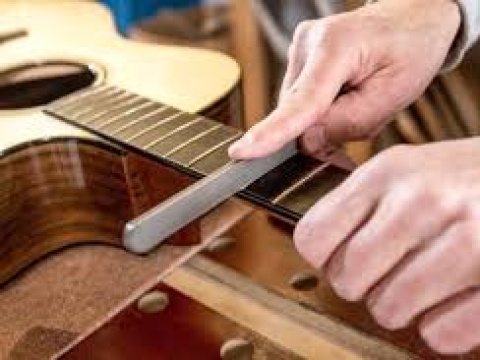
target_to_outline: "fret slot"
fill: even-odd
[[[181,127],[192,122],[194,120],[199,116],[190,114],[178,112],[170,117],[158,120],[156,124],[149,128],[147,128],[131,137],[125,140],[133,145],[145,150],[149,147],[153,146],[166,136],[177,130]]]
[[[100,116],[95,116],[84,123],[97,129],[101,129],[105,126],[115,121],[120,117],[125,114],[147,105],[147,101],[138,97],[134,97],[125,101],[120,104],[113,106],[110,110],[105,112]]]
[[[77,104],[72,108],[65,111],[63,110],[59,112],[64,116],[79,122],[84,123],[84,115],[88,118],[92,117],[94,114],[97,116],[109,106],[114,100],[119,101],[118,98],[121,97],[122,99],[126,96],[126,92],[112,92],[114,93],[106,94],[100,98],[95,97],[89,100],[86,104],[82,102]]]
[[[203,133],[207,132],[216,127],[218,127],[219,124],[209,120],[202,118],[190,123],[185,127],[180,129],[176,131],[172,134],[165,135],[162,140],[158,142],[153,146],[148,146],[147,149],[151,151],[160,156],[165,157],[165,155],[173,149],[186,143],[191,139]]]
[[[85,125],[96,123],[99,119],[103,119],[106,114],[114,113],[114,111],[118,106],[122,107],[126,104],[132,103],[136,96],[125,93],[126,94],[120,94],[110,99],[102,100],[95,100],[91,107],[88,110],[72,115],[72,119],[73,118]]]
[[[68,106],[57,111],[67,117],[75,118],[81,114],[91,111],[101,106],[108,106],[111,100],[119,96],[125,96],[125,91],[114,88],[111,88],[104,92],[95,92],[84,97],[82,97],[79,101],[72,103],[72,106]]]
[[[130,124],[132,124],[135,122],[140,121],[144,118],[160,109],[165,108],[165,106],[159,106],[158,104],[152,103],[147,102],[133,109],[126,111],[121,115],[116,117],[112,120],[102,124],[102,125],[97,128],[105,132],[111,134],[124,129]]]
[[[204,131],[195,135],[189,139],[181,143],[170,149],[162,155],[163,157],[168,158],[173,155],[179,151],[192,145],[193,144],[195,145],[196,141],[219,129],[222,125],[218,123],[217,123],[205,131]]]
[[[190,164],[190,168],[195,170],[202,174],[206,175],[211,173],[223,166],[227,164],[231,161],[227,151],[229,146],[230,146],[231,142],[227,142],[222,145],[216,148],[215,151],[211,152],[206,156],[203,156],[192,164]]]
[[[191,165],[215,150],[215,147],[219,145],[222,146],[226,143],[230,143],[241,135],[241,131],[229,127],[221,126],[208,133],[183,147],[172,153],[165,154],[167,158],[177,163],[182,164],[187,167]]]
[[[345,180],[348,174],[345,170],[332,166],[328,166],[328,167],[318,174],[317,174],[297,187],[275,205],[281,206],[291,212],[299,214],[305,214],[308,209],[315,204],[316,201],[332,190]]]
[[[152,111],[152,113],[142,116],[135,120],[131,122],[112,132],[112,136],[113,135],[122,139],[128,139],[133,138],[137,134],[139,134],[146,129],[150,129],[164,119],[167,119],[174,115],[179,113],[178,111],[172,108],[164,106],[160,106],[157,110]]]
[[[91,97],[101,95],[115,90],[115,88],[108,86],[102,86],[104,85],[85,89],[86,90],[76,92],[70,95],[68,95],[56,101],[50,105],[49,109],[56,112],[63,111],[68,111],[68,109],[74,106],[77,106],[83,99],[87,99]]]

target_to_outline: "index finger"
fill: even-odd
[[[262,121],[254,126],[239,140],[229,148],[229,155],[236,159],[246,159],[266,156],[278,150],[287,143],[295,139],[316,122],[320,122],[322,117],[332,104],[343,85],[347,81],[348,69],[344,61],[337,61],[337,57],[329,54],[324,54],[319,58],[309,58],[302,72],[290,91],[276,109]]]

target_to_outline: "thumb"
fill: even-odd
[[[266,156],[278,150],[287,143],[295,139],[314,123],[323,117],[336,97],[343,85],[348,79],[350,66],[348,62],[336,60],[341,58],[330,53],[323,52],[310,57],[297,80],[276,109],[262,121],[253,126],[246,134],[229,148],[229,155],[236,159],[246,159]]]

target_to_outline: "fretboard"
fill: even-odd
[[[69,96],[58,101],[45,109],[46,113],[68,123],[89,131],[107,140],[126,147],[130,150],[144,155],[185,172],[194,177],[200,178],[209,174],[230,162],[227,152],[228,146],[242,135],[241,131],[195,114],[187,113],[118,88],[109,86],[98,86]],[[251,185],[239,195],[276,213],[291,220],[296,221],[322,196],[343,181],[347,174],[345,170],[298,153],[293,157]]]

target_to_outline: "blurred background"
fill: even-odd
[[[127,37],[139,41],[207,48],[227,53],[239,62],[243,72],[244,116],[244,126],[248,127],[260,120],[275,106],[277,94],[285,69],[287,49],[296,25],[303,20],[319,18],[343,11],[347,11],[363,4],[363,0],[142,0],[103,0],[113,13],[119,31]],[[438,77],[420,99],[409,108],[395,115],[395,120],[375,140],[346,144],[346,150],[359,164],[383,149],[398,143],[420,143],[480,135],[480,46],[476,46],[458,69]]]

